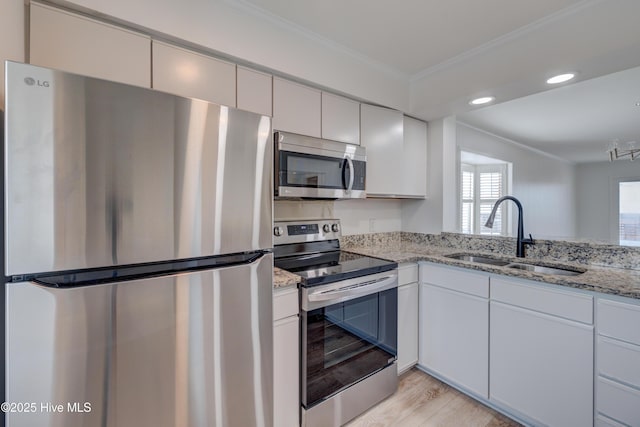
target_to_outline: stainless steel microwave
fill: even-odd
[[[309,198],[332,199],[365,198],[366,170],[366,153],[365,148],[360,146],[278,131],[274,133],[275,155],[275,165],[274,169],[275,181],[274,189],[276,198]]]

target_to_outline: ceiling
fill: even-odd
[[[640,82],[640,66],[631,69],[576,83],[458,115],[458,120],[464,123],[530,146],[569,161],[578,163],[609,160],[606,151],[613,140],[617,140],[622,144],[635,140],[640,148],[640,104]]]
[[[525,1],[501,0],[403,0],[394,2],[365,0],[326,0],[314,2],[283,0],[247,0],[252,4],[322,37],[328,39],[410,76],[418,73],[520,28],[571,6],[581,3],[581,0],[547,0]]]
[[[394,2],[375,0],[325,0],[318,2],[293,2],[289,0],[233,0],[244,4],[267,16],[271,16],[312,37],[329,41],[342,50],[367,60],[372,66],[387,70],[407,79],[410,84],[411,114],[429,121],[454,114],[469,124],[575,162],[596,160],[606,149],[601,143],[612,138],[628,138],[631,131],[640,139],[636,129],[621,124],[631,112],[623,108],[635,89],[635,97],[640,98],[639,85],[622,87],[630,81],[615,83],[616,76],[588,85],[581,85],[587,80],[640,66],[640,0],[401,0]],[[552,91],[548,96],[527,96],[552,89],[545,83],[546,78],[564,71],[576,71],[578,76],[573,83]],[[495,95],[497,105],[479,108],[470,106],[467,102],[475,96]],[[637,71],[624,77],[637,81]],[[580,84],[580,89],[569,89]]]

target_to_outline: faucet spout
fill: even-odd
[[[493,228],[493,225],[498,207],[503,201],[510,200],[514,202],[518,209],[518,223],[517,238],[516,257],[525,257],[525,246],[535,244],[533,239],[530,234],[528,239],[524,239],[523,224],[523,210],[522,205],[519,200],[512,196],[504,196],[496,201],[488,218],[485,224],[486,228]]]

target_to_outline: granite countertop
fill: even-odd
[[[408,243],[404,243],[397,246],[376,247],[364,246],[345,247],[343,250],[360,254],[386,259],[400,263],[407,262],[427,261],[456,267],[460,267],[497,274],[554,284],[608,294],[640,299],[640,270],[617,268],[560,262],[542,258],[519,258],[500,255],[491,252],[475,251],[469,251],[458,248],[445,247],[434,245],[424,245]],[[586,271],[578,276],[563,276],[537,273],[518,269],[471,262],[453,259],[445,256],[456,253],[467,253],[487,256],[503,259],[510,262],[535,263],[539,265],[565,267]]]
[[[294,274],[281,269],[277,267],[273,267],[273,288],[281,288],[291,286],[296,286],[301,281],[301,277]]]

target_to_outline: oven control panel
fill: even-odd
[[[274,245],[294,243],[330,240],[338,239],[341,235],[341,229],[340,220],[336,219],[324,219],[322,220],[281,221],[274,222],[273,232],[274,240]]]

